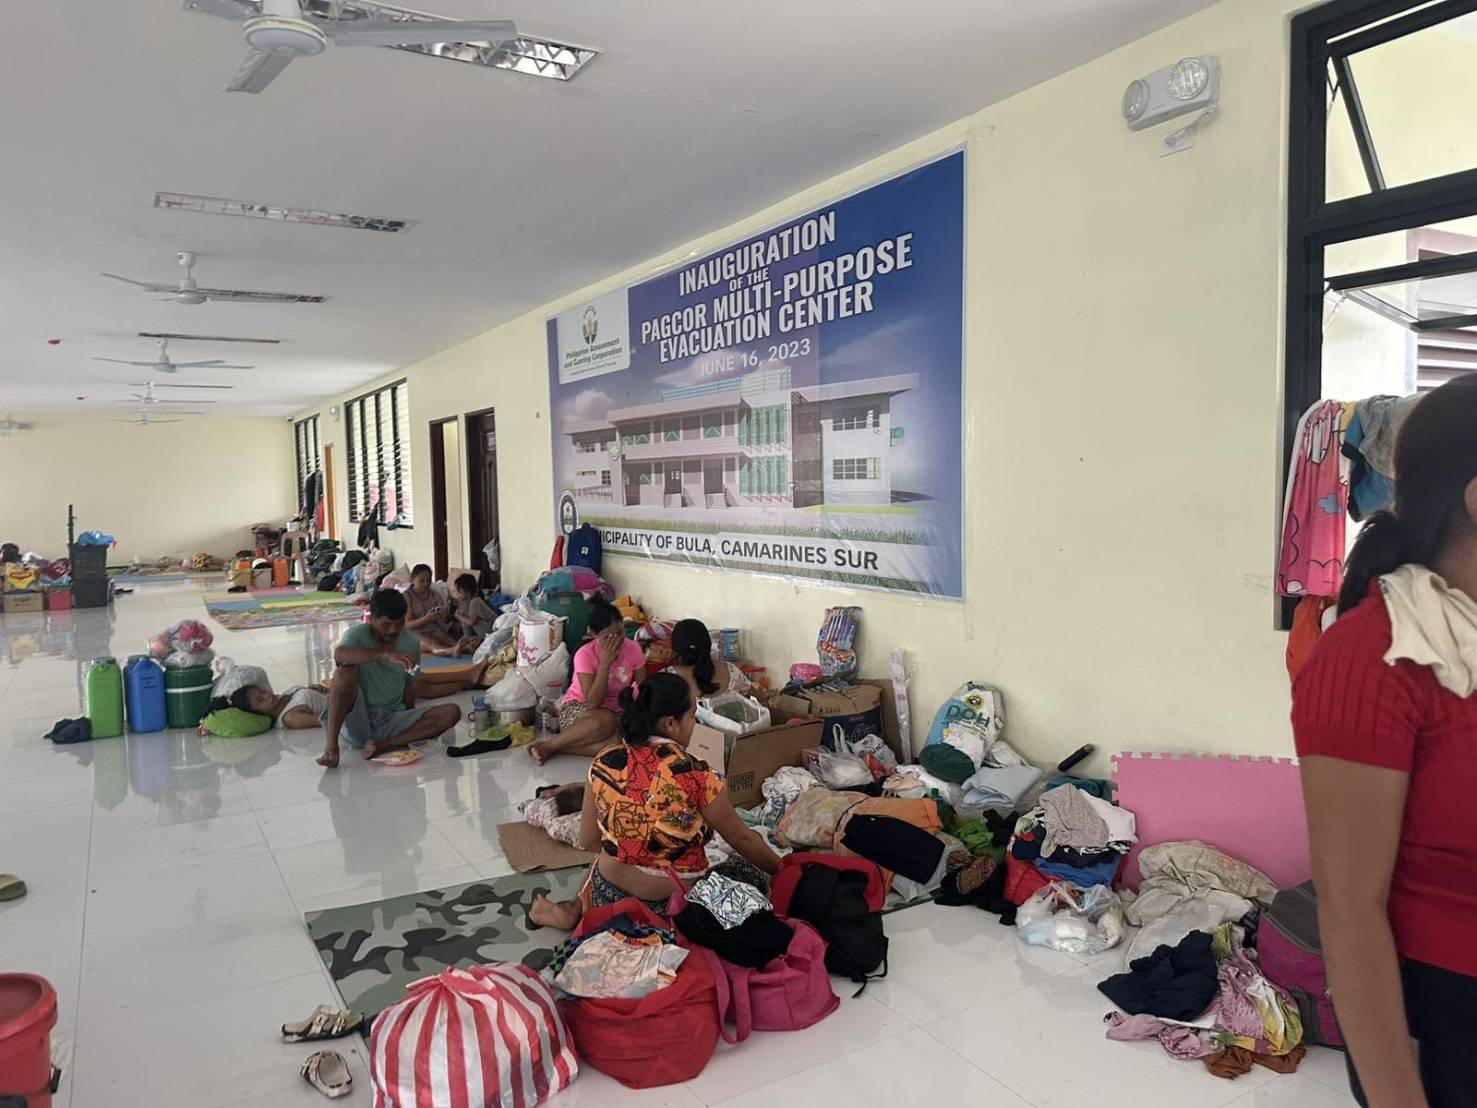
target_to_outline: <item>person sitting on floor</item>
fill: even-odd
[[[442,657],[474,652],[481,639],[468,639],[459,632],[445,604],[432,587],[433,574],[429,565],[419,564],[412,569],[410,587],[403,593],[408,605],[408,613],[405,625],[407,630],[415,633],[426,651]],[[470,642],[470,650],[462,650],[466,642]]]
[[[589,628],[595,637],[576,652],[573,661],[574,679],[558,708],[560,732],[553,738],[528,747],[536,762],[541,763],[557,754],[595,755],[616,735],[619,726],[620,696],[628,688],[645,678],[645,657],[640,646],[625,637],[623,622],[618,611],[606,600],[597,596],[592,603]]]
[[[452,591],[457,603],[453,617],[463,636],[461,647],[471,644],[471,649],[462,649],[462,653],[473,653],[485,637],[493,632],[497,616],[482,596],[475,576],[467,572],[458,576],[452,583]]]
[[[621,741],[604,748],[592,761],[581,811],[581,846],[599,853],[587,883],[588,906],[603,906],[632,895],[663,916],[672,888],[669,868],[688,884],[710,872],[705,847],[716,832],[738,853],[710,871],[768,890],[770,876],[779,869],[779,859],[760,836],[739,819],[720,774],[687,750],[695,724],[695,705],[687,680],[672,673],[659,673],[622,693]],[[584,909],[582,901],[556,902],[539,896],[530,909],[529,918],[535,925],[573,929]]]
[[[669,670],[687,680],[696,698],[701,699],[732,693],[748,694],[752,684],[739,668],[724,660],[715,659],[709,630],[700,620],[686,619],[674,624],[670,641],[673,658]]]
[[[369,761],[381,753],[436,737],[453,728],[462,715],[456,705],[415,708],[416,689],[410,674],[420,666],[420,640],[405,628],[407,609],[406,597],[397,591],[382,589],[372,595],[369,606],[371,621],[354,625],[343,635],[334,653],[337,668],[330,688],[325,749],[317,761],[328,768],[339,765],[341,734],[351,746],[362,748],[364,758]]]

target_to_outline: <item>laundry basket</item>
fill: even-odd
[[[57,1020],[57,997],[51,985],[43,978],[27,974],[2,974],[0,978],[0,1102],[17,1097],[29,1108],[50,1108],[59,1074],[51,1066],[49,1035]]]

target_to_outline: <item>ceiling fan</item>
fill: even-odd
[[[141,407],[137,417],[132,419],[113,419],[109,421],[132,424],[139,426],[149,426],[159,424],[176,423],[183,422],[183,420],[170,418],[150,418],[146,408]]]
[[[167,294],[164,299],[187,305],[197,305],[212,301],[228,301],[266,303],[322,303],[327,297],[300,293],[199,287],[191,273],[197,257],[191,252],[181,252],[176,255],[178,264],[184,269],[185,275],[177,285],[141,281],[111,273],[101,275],[152,291]]]
[[[141,361],[123,360],[93,355],[93,360],[138,367],[147,367],[166,374],[173,374],[182,369],[204,368],[227,369],[252,369],[254,366],[229,364],[219,359],[185,362],[172,362],[167,354],[168,339],[158,339],[157,344],[160,353],[155,361]],[[228,385],[180,385],[164,387],[197,388],[228,388],[233,387]]]
[[[466,21],[439,19],[340,19],[338,4],[331,4],[327,10],[334,13],[332,19],[305,12],[299,0],[260,0],[260,5],[243,0],[182,0],[184,8],[243,23],[243,36],[251,52],[226,89],[232,92],[260,93],[295,59],[321,54],[330,42],[336,46],[408,46],[450,43],[501,43],[517,39],[517,30],[512,20]]]
[[[131,401],[116,401],[117,404],[124,404],[135,401],[142,405],[151,406],[163,404],[170,405],[184,403],[217,403],[213,400],[191,398],[175,401],[155,396],[155,384],[151,381],[144,383],[142,393],[130,393]],[[186,388],[190,386],[166,386],[161,387],[171,387]],[[196,412],[191,414],[204,414]]]

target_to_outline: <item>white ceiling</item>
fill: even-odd
[[[751,0],[421,0],[421,5],[453,18],[513,18],[526,33],[598,47],[605,53],[568,85],[383,49],[338,50],[294,64],[260,97],[221,91],[244,55],[237,25],[180,10],[176,0],[71,0],[27,5],[26,28],[0,38],[0,146],[6,166],[0,237],[0,411],[99,410],[154,373],[90,361],[91,354],[147,360],[155,351],[139,330],[281,338],[281,346],[174,344],[173,357],[254,363],[255,371],[194,371],[158,381],[225,381],[237,386],[212,414],[283,415],[415,361],[734,219],[1206,6],[1207,0]],[[419,220],[410,232],[394,235],[155,210],[155,189]],[[195,250],[200,284],[328,294],[325,305],[175,304],[97,276],[103,270],[155,281],[175,280],[175,252]]]

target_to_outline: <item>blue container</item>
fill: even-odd
[[[129,657],[124,673],[124,681],[129,729],[137,734],[165,730],[167,718],[164,671],[152,658],[143,655]]]

